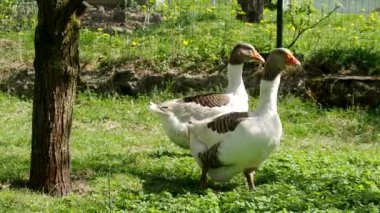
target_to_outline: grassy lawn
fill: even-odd
[[[266,162],[259,170],[256,177],[257,189],[251,192],[246,189],[244,176],[240,175],[225,183],[212,182],[209,190],[200,190],[198,180],[201,172],[188,152],[177,147],[168,140],[156,117],[147,111],[148,102],[172,98],[177,95],[162,95],[143,96],[137,99],[126,97],[102,97],[90,93],[80,94],[76,102],[71,141],[72,176],[75,193],[63,198],[54,198],[29,191],[24,185],[28,178],[30,157],[31,113],[31,102],[0,93],[0,153],[0,212],[95,212],[124,210],[134,212],[190,212],[305,211],[321,211],[336,212],[353,210],[359,212],[378,212],[380,207],[380,114],[356,109],[322,109],[314,104],[291,97],[280,98],[279,109],[284,128],[284,134],[281,146]],[[251,99],[252,109],[257,105],[257,99]]]

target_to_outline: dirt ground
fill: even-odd
[[[92,5],[87,11],[82,19],[82,27],[94,30],[102,27],[103,31],[111,34],[116,32],[119,33],[132,33],[136,29],[150,26],[160,24],[162,21],[162,16],[158,13],[151,13],[143,11],[137,8],[129,8],[123,9],[118,7],[114,8],[107,7],[100,5]]]

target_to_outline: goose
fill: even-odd
[[[233,49],[230,55],[227,67],[228,73],[228,85],[225,93],[214,93],[197,95],[171,100],[158,104],[150,102],[149,109],[150,111],[159,115],[160,120],[165,131],[170,140],[179,146],[185,149],[189,149],[190,139],[188,133],[187,124],[191,119],[200,120],[218,115],[224,113],[234,111],[248,111],[248,95],[246,91],[242,77],[243,68],[243,64],[250,61],[256,61],[262,63],[266,62],[263,58],[255,49],[252,45],[245,43],[238,43]]]
[[[253,174],[258,168],[280,144],[280,140],[282,133],[282,127],[280,118],[277,112],[277,95],[282,71],[284,71],[288,65],[300,65],[300,63],[295,57],[290,50],[283,48],[277,48],[270,53],[266,61],[260,85],[259,105],[255,111],[247,112],[232,112],[199,121],[195,120],[191,121],[187,124],[190,137],[190,153],[195,159],[201,169],[200,183],[201,187],[207,187],[207,175],[213,179],[219,181],[226,181],[239,172],[243,172],[246,178],[249,190],[254,188]]]

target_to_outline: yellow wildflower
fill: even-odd
[[[186,46],[190,44],[189,43],[187,40],[183,40],[182,43],[182,44]]]
[[[369,18],[371,21],[375,21],[376,19],[376,14],[375,13],[371,13],[369,17]]]
[[[132,41],[131,46],[133,47],[137,47],[138,46],[138,42],[134,41]]]
[[[341,31],[345,31],[345,28],[339,26],[334,28],[336,29],[334,30]]]

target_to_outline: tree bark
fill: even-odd
[[[38,13],[38,24],[35,31],[35,58],[34,62],[35,74],[32,123],[32,142],[31,163],[29,184],[30,188],[57,196],[62,196],[71,193],[69,139],[72,121],[73,106],[75,98],[76,86],[80,71],[79,56],[79,16],[84,13],[85,5],[81,0],[58,0],[54,1],[50,0],[37,0],[39,12]]]
[[[237,18],[248,22],[259,23],[263,18],[263,14],[264,10],[265,0],[238,0],[238,2],[241,6],[242,9],[245,14],[239,14],[238,13]]]

